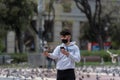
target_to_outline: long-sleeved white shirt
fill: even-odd
[[[57,63],[56,65],[56,69],[61,70],[70,69],[74,69],[75,67],[75,62],[79,62],[80,60],[80,51],[77,45],[73,42],[70,43],[70,44],[66,46],[65,44],[58,45],[54,50],[52,54],[50,54],[50,58],[56,59]],[[61,53],[60,47],[64,47],[66,51],[67,50],[69,52],[69,56],[67,56]]]

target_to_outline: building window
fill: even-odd
[[[50,8],[49,10],[49,3],[46,3],[45,6],[45,11],[48,12],[49,12]]]
[[[55,0],[56,3],[61,3],[63,1],[61,0]]]
[[[63,21],[62,24],[62,29],[69,29],[72,33],[72,29],[73,23],[72,21]]]
[[[46,40],[48,42],[52,42],[53,40],[53,29],[54,23],[53,25],[53,20],[45,20],[44,29],[45,29],[43,33],[44,40]]]
[[[69,13],[70,11],[71,13],[71,9],[72,1],[71,0],[56,0],[54,1],[58,4],[62,4],[61,5],[63,8],[63,12]]]
[[[62,2],[63,12],[70,13],[71,11],[71,2],[67,2],[67,1],[63,3]]]
[[[25,51],[34,52],[35,50],[35,42],[34,37],[29,30],[26,30],[24,34],[24,46],[25,44],[24,48],[25,46]]]

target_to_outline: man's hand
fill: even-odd
[[[44,56],[48,56],[49,58],[50,54],[49,53],[45,51],[44,53],[43,51]]]
[[[61,51],[64,55],[69,56],[69,52],[64,49],[61,49]]]

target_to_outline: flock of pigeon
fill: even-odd
[[[0,80],[56,80],[56,69],[54,68],[50,69],[42,68],[0,68]],[[118,66],[82,66],[80,67],[76,67],[75,71],[76,75],[76,80],[120,80],[120,67]]]

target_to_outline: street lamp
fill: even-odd
[[[38,32],[37,41],[39,44],[36,44],[36,45],[38,49],[39,50],[37,50],[39,54],[29,54],[28,57],[28,62],[33,66],[34,65],[35,66],[44,67],[45,65],[45,57],[42,56],[43,48],[43,38],[42,34],[43,30],[43,24],[42,26],[43,22],[42,24],[43,18],[43,0],[38,0],[38,8],[37,6],[38,11],[37,24],[37,28]]]
[[[42,38],[43,38],[42,34],[43,28],[42,23],[42,19],[43,15],[42,17],[43,13],[43,0],[39,0],[38,3],[38,21],[39,31],[39,35],[38,33],[39,37],[39,42],[40,40],[39,45],[39,52],[42,53],[42,52],[43,48],[42,50],[43,45],[43,41]]]
[[[107,22],[105,28],[104,28],[106,35],[105,33],[106,37],[106,41],[108,41],[109,37],[108,39],[109,35],[108,37],[108,30],[110,25],[111,24]]]

